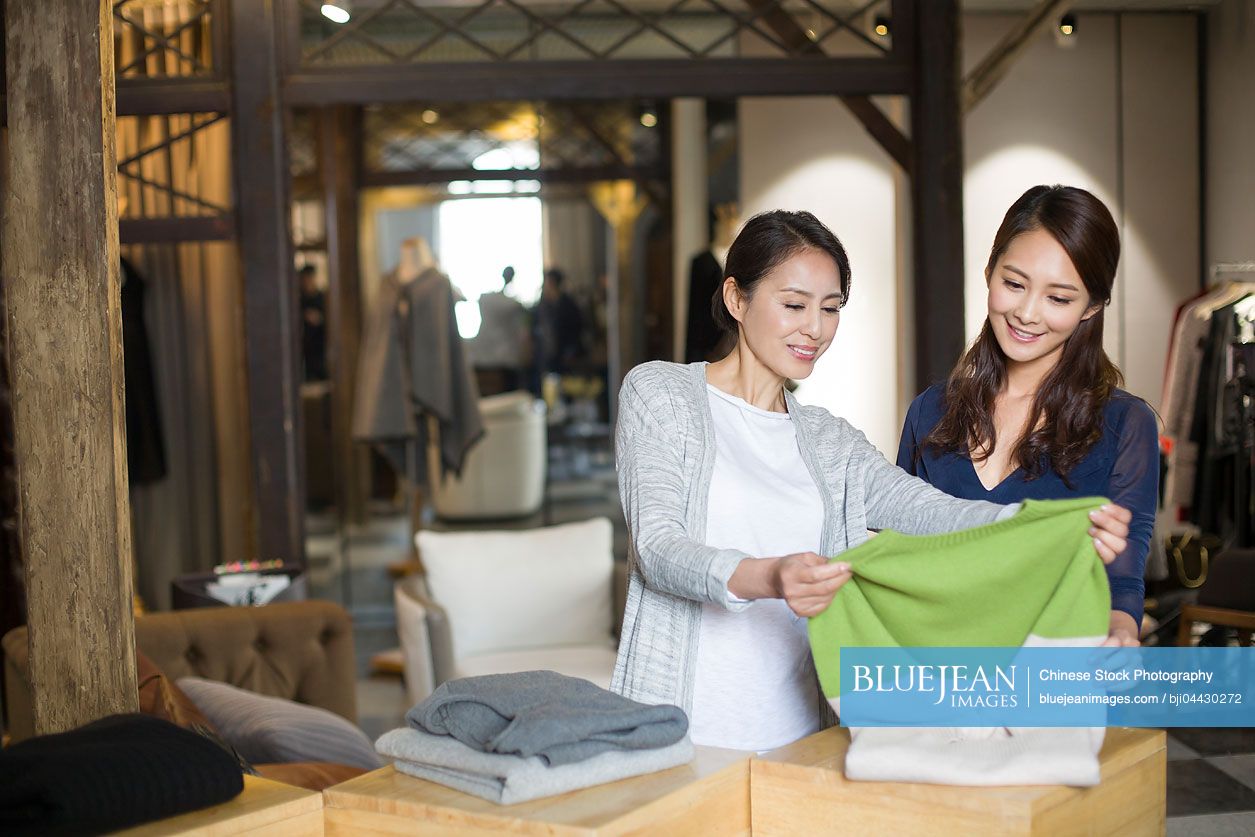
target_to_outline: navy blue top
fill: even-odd
[[[1060,499],[1089,496],[1103,496],[1133,512],[1127,548],[1107,568],[1112,596],[1112,608],[1130,614],[1139,626],[1144,608],[1144,569],[1151,542],[1158,496],[1158,431],[1156,415],[1144,401],[1118,389],[1104,408],[1103,436],[1069,474],[1067,483],[1052,468],[1030,481],[1020,467],[990,491],[982,484],[967,452],[938,453],[932,449],[924,450],[916,462],[915,453],[919,442],[929,434],[944,414],[944,385],[933,385],[912,402],[905,421],[897,459],[898,466],[954,497],[1008,504],[1028,499]]]

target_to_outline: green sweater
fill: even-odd
[[[840,697],[840,651],[842,647],[1017,647],[1026,643],[1051,645],[1079,638],[1107,635],[1111,599],[1105,570],[1090,537],[1088,512],[1109,501],[1092,497],[1050,501],[1026,500],[1018,513],[1003,521],[947,534],[914,537],[887,530],[860,546],[841,554],[838,559],[851,565],[853,575],[822,614],[809,620],[809,638],[820,682],[828,699]]]

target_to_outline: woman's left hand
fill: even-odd
[[[1107,504],[1089,513],[1089,517],[1094,525],[1089,528],[1088,533],[1092,538],[1096,550],[1104,564],[1110,564],[1125,550],[1132,513],[1124,507],[1113,504]]]
[[[1102,643],[1102,647],[1140,647],[1138,626],[1130,615],[1122,611],[1112,610],[1109,623],[1109,633],[1106,641]]]

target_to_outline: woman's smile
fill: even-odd
[[[1008,333],[1016,340],[1022,343],[1029,344],[1038,340],[1043,334],[1031,332],[1017,328],[1008,321]]]
[[[787,345],[791,353],[798,359],[808,362],[813,362],[817,356],[818,352],[818,347],[793,344]]]

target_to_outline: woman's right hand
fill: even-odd
[[[797,616],[805,618],[816,616],[826,609],[839,589],[852,577],[849,565],[843,562],[833,562],[813,552],[803,552],[777,558],[774,575],[775,584],[779,598],[783,599]]]

